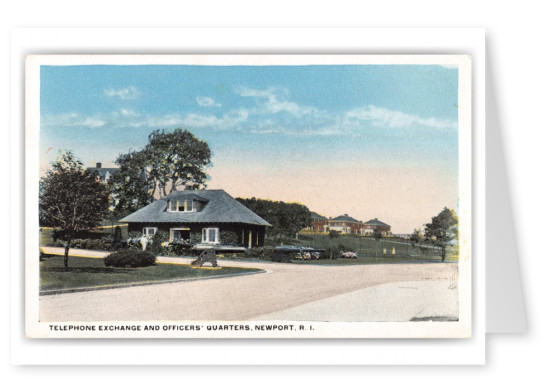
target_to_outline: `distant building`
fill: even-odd
[[[96,167],[89,167],[85,169],[91,172],[95,172],[97,181],[103,183],[108,183],[108,182],[111,177],[118,169],[119,168],[102,168],[102,164],[103,163],[100,162],[96,163]]]
[[[362,222],[351,217],[346,214],[333,218],[329,218],[326,229],[327,232],[331,230],[337,231],[341,233],[350,234],[360,234],[363,226]]]
[[[312,221],[311,225],[307,229],[308,231],[319,232],[324,232],[325,230],[325,226],[327,225],[328,221],[327,217],[321,215],[317,213],[312,211],[311,214]]]
[[[373,219],[368,221],[363,224],[362,233],[362,234],[367,235],[372,234],[376,228],[378,228],[382,231],[383,235],[387,236],[391,235],[391,226],[381,221],[376,218]]]
[[[312,224],[304,231],[317,232],[328,232],[332,230],[345,234],[371,235],[377,227],[380,228],[384,236],[391,236],[391,226],[381,221],[376,218],[365,222],[360,221],[346,214],[344,214],[334,218],[328,218],[315,212],[311,212]]]

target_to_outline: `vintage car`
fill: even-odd
[[[325,250],[311,247],[293,246],[278,246],[274,248],[274,256],[272,260],[276,262],[291,262],[291,259],[304,260],[313,260],[320,259],[322,254]]]

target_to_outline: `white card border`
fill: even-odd
[[[17,151],[22,152],[21,139],[16,136],[22,128],[22,97],[16,83],[23,81],[22,57],[29,53],[95,53],[100,52],[125,53],[129,51],[144,53],[186,52],[200,49],[214,53],[225,52],[254,53],[260,51],[287,52],[328,52],[338,54],[345,52],[363,53],[421,53],[425,54],[454,53],[469,53],[473,55],[473,158],[475,170],[473,174],[473,222],[474,226],[473,259],[484,260],[484,31],[480,29],[310,29],[306,30],[284,29],[238,29],[189,29],[183,30],[161,29],[133,29],[130,35],[127,30],[97,29],[25,29],[14,31],[12,43],[12,152],[12,167],[17,168]],[[29,363],[180,364],[214,363],[218,363],[239,364],[439,364],[451,363],[477,364],[484,363],[484,262],[473,263],[473,337],[469,340],[454,341],[448,340],[352,341],[334,341],[230,340],[221,342],[179,341],[171,340],[171,344],[134,340],[129,347],[129,341],[68,341],[42,341],[38,343],[24,339],[22,319],[24,312],[21,296],[21,264],[11,264],[12,322],[12,360],[17,363]],[[24,172],[12,176],[12,200],[17,199],[18,180],[24,177]],[[178,36],[178,32],[182,36],[193,36],[200,39],[181,43],[167,38]],[[11,260],[22,260],[22,247],[12,246]],[[22,206],[12,205],[12,221],[16,220]],[[132,347],[150,350],[151,354],[134,355]],[[86,349],[87,354],[76,357],[69,352],[75,349]],[[248,353],[228,356],[226,349],[244,350]],[[320,354],[319,349],[326,351],[324,344],[339,352]],[[320,41],[312,42],[311,30],[315,30]],[[323,46],[323,35],[332,37],[327,46]],[[177,354],[185,347],[186,355]],[[239,48],[232,46],[234,42],[240,42]],[[424,42],[423,47],[417,46],[417,42]],[[53,36],[63,38],[50,41]],[[334,47],[340,40],[342,47]],[[152,354],[160,349],[163,354]],[[131,34],[132,42],[127,39]]]

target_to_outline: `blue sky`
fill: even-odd
[[[457,201],[457,127],[458,69],[434,65],[246,66],[126,66],[41,66],[41,104],[40,159],[43,172],[60,149],[72,150],[88,167],[100,162],[111,168],[118,154],[144,147],[150,132],[156,129],[186,128],[209,144],[213,153],[213,164],[208,170],[210,188],[223,188],[234,196],[255,197],[301,202],[320,213],[330,216],[346,213],[363,221],[377,216],[392,225],[395,232],[408,232],[425,223],[445,206],[456,208]],[[420,213],[404,212],[413,208]]]

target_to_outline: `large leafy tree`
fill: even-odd
[[[269,222],[272,226],[267,229],[267,234],[277,240],[282,237],[292,237],[302,229],[311,224],[311,212],[306,206],[296,203],[287,203],[280,201],[272,201],[253,198],[246,199],[237,198],[238,201],[264,219]]]
[[[107,212],[109,203],[109,196],[105,185],[97,181],[94,173],[86,170],[81,161],[76,158],[71,151],[59,154],[52,167],[40,181],[39,209],[40,225],[54,228],[54,236],[65,241],[64,268],[68,270],[68,257],[70,245],[72,240],[78,232],[92,229],[98,226]]]
[[[157,197],[164,197],[181,186],[193,189],[204,187],[207,179],[205,169],[211,161],[211,152],[207,143],[197,138],[187,130],[177,129],[172,132],[167,132],[163,130],[155,130],[149,135],[147,145],[141,150],[119,155],[116,162],[120,169],[110,180],[110,188],[117,200],[116,211],[120,214],[132,212],[150,203]]]
[[[425,231],[424,235],[427,241],[429,241],[441,249],[441,259],[444,263],[447,253],[447,249],[451,242],[458,238],[458,219],[454,211],[445,207],[438,215],[432,218],[432,222],[425,225]]]
[[[144,153],[140,152],[130,152],[127,154],[122,154],[117,158],[116,162],[119,168],[111,177],[108,186],[114,200],[114,206],[113,217],[118,217],[135,211],[149,204],[153,198],[152,184],[147,181],[146,169],[148,165]]]
[[[206,142],[197,138],[187,130],[177,129],[173,132],[168,133],[163,130],[156,130],[149,135],[149,141],[144,151],[149,164],[149,175],[157,186],[161,196],[169,194],[179,186],[184,185],[193,189],[197,189],[205,185],[207,176],[204,170],[211,161],[211,151]]]

